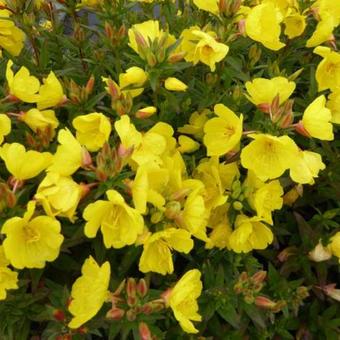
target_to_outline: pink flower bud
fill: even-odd
[[[276,307],[276,303],[275,302],[271,300],[266,297],[262,296],[257,296],[255,299],[255,305],[261,308],[271,310],[275,308]]]
[[[143,322],[140,322],[139,325],[139,333],[141,340],[151,340],[152,338],[152,337],[151,333],[147,324]]]
[[[256,284],[262,283],[266,278],[267,274],[267,272],[265,271],[260,271],[256,273],[251,277],[251,280]]]
[[[300,120],[295,126],[295,130],[300,134],[304,136],[309,138],[311,137],[310,135],[304,127],[302,121]]]
[[[145,297],[148,292],[148,287],[146,282],[145,279],[141,279],[138,281],[137,288],[137,292],[140,297]]]
[[[122,309],[115,307],[113,308],[107,312],[106,317],[106,318],[114,320],[121,320],[123,317],[125,313],[126,312]]]

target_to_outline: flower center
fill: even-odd
[[[202,50],[202,54],[207,55],[211,54],[213,50],[212,47],[208,46],[210,45],[205,45]]]
[[[31,243],[36,242],[40,240],[40,236],[41,236],[39,232],[28,225],[27,224],[24,228],[25,238],[27,243]]]
[[[224,135],[228,137],[232,136],[235,132],[235,128],[232,126],[227,126],[225,129]]]

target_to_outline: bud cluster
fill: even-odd
[[[111,309],[107,313],[106,318],[113,320],[120,320],[124,318],[129,321],[134,321],[141,314],[148,315],[160,311],[165,308],[163,299],[156,299],[149,301],[147,294],[148,294],[148,287],[146,282],[143,278],[137,281],[133,278],[129,278],[121,283],[115,292],[111,293],[109,298],[112,305]]]
[[[245,301],[249,304],[251,304],[255,302],[258,294],[262,289],[263,288],[265,279],[266,279],[267,273],[266,271],[260,271],[249,277],[246,272],[242,272],[240,275],[238,280],[234,286],[234,290],[236,294],[242,294],[244,298]]]

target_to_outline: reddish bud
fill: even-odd
[[[295,125],[295,130],[300,134],[304,136],[309,138],[311,137],[310,135],[304,127],[302,122],[301,120],[296,124]]]
[[[148,47],[148,45],[142,34],[137,31],[138,30],[134,30],[135,39],[138,46],[139,47],[143,49],[144,49]]]
[[[133,278],[128,278],[126,286],[126,289],[128,296],[135,297],[136,295],[136,280]]]
[[[240,35],[244,35],[246,32],[245,25],[246,21],[247,20],[243,19],[239,21],[238,24],[238,34]]]
[[[134,309],[129,309],[126,313],[126,317],[128,321],[134,321],[136,318],[136,310]]]
[[[105,32],[106,36],[110,39],[112,39],[114,35],[114,30],[112,26],[107,22],[105,22],[104,27]]]
[[[115,307],[107,311],[106,318],[113,320],[121,320],[123,317],[125,313],[126,312],[122,309]]]
[[[59,309],[55,309],[53,312],[53,317],[58,321],[64,321],[65,319],[65,315],[63,311]]]
[[[296,247],[292,246],[293,247],[288,247],[286,248],[278,254],[278,258],[280,262],[285,262],[291,256],[296,254],[297,252],[297,251]]]
[[[137,288],[137,292],[140,297],[145,297],[148,291],[148,287],[146,282],[145,279],[141,279],[138,281]]]
[[[257,107],[259,110],[265,113],[270,113],[271,107],[271,105],[267,103],[260,103],[262,104],[258,104]]]
[[[139,325],[139,333],[141,340],[150,340],[152,339],[152,335],[147,324],[143,322],[140,322]]]
[[[182,60],[183,60],[183,59],[187,53],[185,52],[179,52],[177,53],[171,54],[168,59],[168,63],[169,62],[173,64]]]
[[[92,159],[90,154],[88,150],[84,147],[82,147],[82,167],[85,168],[90,168],[92,164]]]
[[[257,296],[255,299],[255,305],[261,308],[271,310],[275,308],[277,303],[271,300],[266,297],[262,296]]]
[[[118,148],[118,156],[123,159],[125,159],[131,156],[133,152],[133,147],[129,148],[125,148],[121,143]]]
[[[267,274],[267,272],[265,271],[260,271],[256,273],[251,277],[251,280],[256,284],[262,283],[266,278]]]
[[[87,334],[88,332],[88,328],[84,326],[81,326],[81,327],[77,329],[77,332],[80,334]]]
[[[94,87],[95,81],[95,79],[93,75],[91,75],[91,76],[87,82],[86,86],[85,87],[85,93],[88,95],[92,93]]]

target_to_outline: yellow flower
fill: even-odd
[[[340,87],[336,89],[328,96],[328,101],[327,106],[331,111],[332,117],[331,122],[336,124],[340,124]]]
[[[83,191],[82,186],[73,181],[71,177],[65,177],[55,173],[49,172],[39,185],[35,198],[43,207],[47,215],[52,217],[57,216],[67,217],[72,222],[74,222],[76,210],[80,200],[84,192]]]
[[[333,255],[339,258],[339,263],[340,261],[340,232],[337,232],[336,234],[332,236],[330,240],[330,244],[328,245],[328,249],[330,250]]]
[[[10,264],[10,260],[9,262],[5,255],[4,249],[2,245],[0,245],[0,267],[5,267],[9,265]]]
[[[194,236],[202,240],[206,240],[207,238],[206,234],[207,218],[208,212],[205,206],[204,200],[203,196],[199,193],[200,189],[194,189],[188,196],[185,201],[183,211],[181,212],[179,220],[177,222],[179,225],[187,230]],[[202,184],[199,180],[198,183]]]
[[[15,25],[14,21],[10,19],[11,12],[7,10],[0,10],[0,46],[14,56],[18,56],[20,54],[24,44],[25,35],[23,31],[17,27]],[[7,4],[1,1],[0,4],[4,6]]]
[[[235,177],[239,176],[238,168],[235,162],[228,164],[219,163],[219,157],[211,157],[210,159],[206,159],[202,160],[195,170],[194,177],[202,181],[205,187],[203,195],[206,207],[208,211],[224,204],[229,196],[224,192],[231,189],[232,182],[234,181]]]
[[[298,12],[292,11],[289,15],[285,17],[283,22],[285,26],[284,34],[290,39],[292,39],[301,35],[304,31],[306,27],[306,17]]]
[[[314,178],[318,177],[319,170],[325,170],[325,165],[322,161],[321,155],[317,153],[306,150],[302,152],[300,149],[298,158],[293,165],[290,170],[290,176],[295,183],[306,184],[314,184]]]
[[[54,154],[51,166],[48,169],[48,171],[57,173],[63,176],[68,176],[73,174],[82,165],[83,161],[83,150],[80,144],[77,140],[68,129],[59,130],[58,137],[59,145],[55,154]]]
[[[283,203],[283,199],[282,197],[284,193],[283,189],[278,180],[274,180],[264,184],[257,190],[254,192],[252,201],[255,211],[256,209],[257,216],[261,218],[265,222],[272,225],[273,223],[272,217],[272,213],[274,210],[278,210],[282,208]]]
[[[109,262],[107,261],[101,266],[98,265],[91,255],[90,257],[86,259],[82,267],[82,276],[77,279],[72,286],[71,297],[72,299],[68,309],[73,316],[72,320],[69,322],[68,326],[73,329],[78,328],[96,315],[103,305],[107,298],[109,285],[111,268]]]
[[[49,216],[39,216],[32,218],[35,211],[35,201],[30,201],[27,206],[27,210],[23,217],[14,217],[7,220],[2,227],[1,233],[6,235],[3,245],[6,258],[10,261],[11,265],[18,269],[29,268],[43,268],[46,262],[54,261],[58,257],[61,245],[64,239],[60,232],[61,228],[59,221]]]
[[[18,143],[7,144],[6,142],[0,149],[0,157],[4,160],[7,170],[18,180],[26,180],[32,178],[36,176],[50,165],[52,160],[52,156],[50,153],[46,152],[41,153],[33,150],[26,151],[25,147]]]
[[[285,17],[290,14],[290,13],[293,9],[294,11],[299,10],[299,4],[297,0],[262,0],[259,2],[264,3],[271,3],[275,6],[279,13],[282,17]]]
[[[7,296],[7,292],[5,291],[12,289],[17,289],[18,287],[18,273],[14,271],[7,267],[0,267],[0,278],[1,276],[0,285],[0,301],[5,300]]]
[[[89,151],[97,151],[108,141],[111,131],[111,127],[110,120],[106,116],[101,113],[94,112],[89,114],[77,116],[72,122],[72,124],[76,130],[76,137],[80,144],[84,145]]]
[[[35,77],[30,75],[29,70],[25,67],[23,65],[15,75],[12,69],[13,63],[10,59],[7,64],[6,73],[6,78],[8,83],[9,91],[10,95],[24,102],[33,103],[37,101],[39,97],[37,93],[40,87],[40,81]]]
[[[66,97],[65,97],[62,86],[60,82],[55,75],[53,71],[51,71],[47,78],[43,79],[43,83],[40,88],[37,102],[37,106],[39,110],[41,110],[52,107],[56,106],[64,102]]]
[[[214,226],[210,234],[205,246],[206,249],[211,249],[214,247],[216,247],[220,249],[226,249],[224,248],[230,249],[229,244],[229,239],[232,232],[231,226],[230,225],[228,221],[227,220],[225,221],[220,223]]]
[[[317,46],[313,52],[323,57],[323,60],[319,64],[317,68],[315,76],[318,84],[318,88],[319,92],[327,89],[334,90],[340,86],[340,54],[331,50],[330,48],[322,46]]]
[[[198,150],[200,146],[200,144],[195,141],[187,136],[181,135],[180,137],[179,135],[178,142],[179,145],[178,150],[182,153],[190,153],[194,152]]]
[[[184,83],[176,78],[172,77],[170,77],[165,80],[165,88],[170,91],[173,91],[184,92],[187,90],[188,86]]]
[[[162,194],[165,188],[169,181],[169,173],[168,169],[164,169],[155,164],[146,163],[138,167],[135,178],[131,186],[134,205],[138,211],[140,211],[143,215],[146,211],[148,201],[150,203],[159,209],[162,210],[165,203],[165,200]]]
[[[125,73],[121,73],[119,76],[119,86],[123,93],[128,93],[132,96],[130,97],[135,97],[139,95],[143,92],[144,88],[143,89],[143,84],[147,81],[148,77],[147,73],[142,69],[138,67],[132,67],[128,69],[127,69]]]
[[[285,171],[293,166],[298,156],[298,148],[294,141],[290,137],[286,136],[277,137],[267,134],[251,134],[250,137],[254,139],[252,142],[242,149],[241,156],[241,163],[244,168],[251,170],[263,181],[280,177]]]
[[[41,111],[35,108],[33,108],[28,111],[23,113],[20,117],[20,121],[21,120],[24,122],[35,132],[39,130],[44,130],[49,128],[53,130],[53,131],[58,127],[59,123],[58,119],[56,118],[55,113],[53,110],[45,110]]]
[[[340,6],[339,2],[331,0],[318,0],[313,3],[311,7],[311,11],[317,13],[320,20],[311,38],[307,42],[306,47],[313,47],[322,44],[322,43],[331,39],[333,30],[340,24]]]
[[[218,0],[193,0],[194,4],[200,9],[211,13],[216,15],[219,13]]]
[[[163,156],[166,150],[167,146],[167,142],[166,137],[161,134],[157,133],[152,129],[151,129],[142,136],[141,144],[134,151],[131,157],[131,159],[139,165],[142,165],[148,163],[162,164],[161,156]]]
[[[250,81],[246,82],[245,86],[249,95],[247,97],[250,101],[256,105],[266,104],[271,105],[275,97],[279,96],[279,101],[280,105],[286,101],[291,95],[294,92],[296,85],[293,81],[289,81],[286,77],[275,77],[271,79],[257,78],[250,82]]]
[[[229,244],[231,249],[237,253],[241,253],[242,252],[246,253],[254,249],[265,249],[273,240],[273,235],[271,230],[260,221],[262,220],[258,217],[254,217],[250,218],[244,215],[238,215],[235,222],[235,229],[232,233],[229,239]]]
[[[13,271],[7,267],[10,263],[6,257],[5,256],[4,250],[2,245],[0,245],[0,301],[5,300],[7,296],[7,292],[5,291],[12,289],[17,289],[18,287],[18,273]]]
[[[244,188],[244,194],[248,201],[252,209],[256,211],[258,217],[265,222],[272,225],[273,224],[272,215],[272,211],[281,209],[283,204],[283,197],[284,192],[280,182],[276,180],[265,183],[258,178],[252,171],[248,171],[247,177],[243,184]]]
[[[217,104],[214,108],[214,112],[218,117],[213,118],[207,121],[204,127],[204,143],[207,148],[207,156],[220,156],[227,153],[235,148],[239,144],[242,134],[242,130],[243,116],[238,117],[235,113],[228,108],[222,104]]]
[[[11,131],[11,122],[10,118],[6,115],[4,114],[0,114],[0,146],[3,142],[4,140],[4,137],[10,133]]]
[[[327,13],[328,14],[325,13],[322,17],[320,21],[318,23],[315,30],[312,35],[307,41],[306,43],[306,47],[314,47],[320,45],[324,42],[331,40],[332,34],[333,31],[336,26],[334,19],[331,15]]]
[[[214,72],[216,68],[216,63],[224,59],[227,54],[229,50],[228,46],[222,43],[216,41],[217,36],[215,32],[211,31],[207,32],[201,31],[198,26],[194,26],[184,30],[181,35],[182,40],[180,46],[180,50],[186,53],[184,57],[186,61],[191,62],[195,65],[199,62],[201,62],[209,66],[212,72]]]
[[[142,23],[136,24],[131,27],[128,32],[129,42],[129,46],[137,53],[143,58],[145,58],[144,50],[151,48],[150,44],[151,44],[157,40],[158,43],[162,42],[162,48],[167,48],[176,42],[175,37],[159,28],[159,21],[155,20],[150,20]]]
[[[185,273],[182,277],[169,292],[166,298],[166,303],[172,310],[176,319],[178,320],[182,329],[187,333],[198,333],[198,331],[193,325],[192,321],[201,321],[202,319],[201,315],[198,313],[199,309],[197,301],[198,298],[201,294],[203,286],[201,280],[200,281],[201,275],[200,270],[194,269]]]
[[[132,208],[125,202],[123,197],[116,190],[108,190],[106,193],[109,201],[99,200],[90,204],[84,210],[83,216],[86,221],[84,233],[87,237],[94,238],[100,228],[103,235],[104,244],[106,248],[121,248],[127,245],[131,245],[135,243],[139,235],[142,234],[144,227],[144,221],[142,216],[137,210]]]
[[[205,124],[208,119],[208,114],[210,114],[210,110],[204,110],[200,112],[196,112],[192,113],[189,119],[189,124],[185,124],[184,126],[177,129],[180,133],[188,134],[193,135],[196,139],[201,140],[203,137],[204,133],[203,129]]]
[[[252,40],[257,41],[261,43],[269,49],[276,51],[280,49],[286,45],[280,41],[280,37],[281,29],[280,25],[282,18],[274,4],[270,3],[262,3],[262,4],[252,7],[247,16],[245,25],[246,33]]]
[[[114,126],[116,131],[120,138],[122,145],[125,149],[135,148],[139,146],[141,144],[142,140],[142,134],[136,130],[135,126],[130,122],[130,120],[129,116],[125,115],[123,115],[120,119],[115,122]]]
[[[138,110],[135,114],[136,117],[139,118],[143,119],[148,118],[155,114],[157,112],[157,108],[153,106],[147,106],[149,107],[145,107]]]
[[[303,114],[302,123],[303,127],[311,137],[317,138],[321,140],[327,140],[329,141],[334,139],[333,128],[331,121],[332,117],[331,111],[325,106],[326,102],[326,97],[323,95],[315,99],[306,109]]]
[[[186,254],[190,252],[194,244],[189,232],[182,229],[170,228],[157,232],[146,238],[143,245],[143,250],[139,264],[139,270],[144,273],[151,272],[155,272],[164,275],[173,273],[174,269],[172,260],[171,249],[181,252]]]

